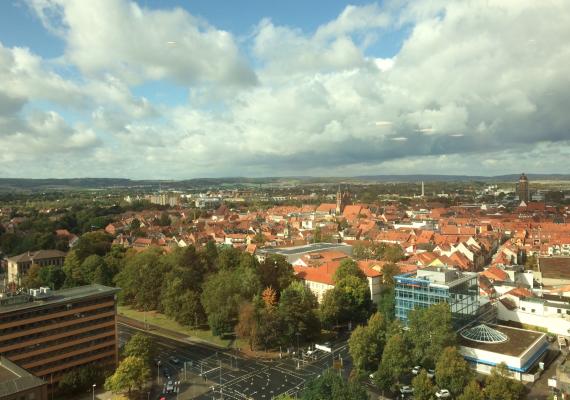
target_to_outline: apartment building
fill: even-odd
[[[42,267],[47,266],[62,266],[65,259],[66,253],[58,250],[39,250],[39,251],[23,253],[19,255],[11,257],[7,259],[7,266],[8,282],[11,283],[21,284],[22,279],[28,271],[30,267],[34,264],[38,265]]]
[[[97,367],[115,367],[118,360],[118,353],[116,323],[116,295],[119,289],[98,285],[90,285],[52,292],[49,288],[34,289],[27,293],[14,295],[2,294],[0,298],[0,354],[36,376],[50,383],[56,383],[62,375],[72,369],[96,362]]]

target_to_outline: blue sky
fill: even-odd
[[[570,119],[566,109],[570,84],[565,68],[570,62],[570,5],[563,2],[547,4],[530,0],[451,2],[441,0],[365,2],[317,1],[312,2],[107,0],[80,2],[68,0],[8,0],[0,4],[0,113],[0,177],[53,177],[100,176],[179,179],[210,176],[351,175],[396,173],[495,174],[522,172],[568,172],[565,161],[570,154]]]

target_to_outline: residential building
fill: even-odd
[[[0,357],[0,400],[47,400],[47,382],[31,374],[27,371],[4,357]]]
[[[410,312],[417,308],[426,308],[432,305],[445,302],[450,305],[454,325],[460,327],[474,319],[479,307],[479,291],[477,281],[477,274],[472,272],[462,272],[455,269],[444,267],[428,267],[412,273],[395,276],[395,316],[406,326]]]
[[[551,257],[538,257],[538,270],[537,279],[540,284],[544,286],[561,286],[570,284],[570,257],[558,257],[555,256]]]
[[[91,285],[51,292],[49,288],[32,289],[29,294],[23,293],[12,295],[4,292],[0,298],[0,354],[36,376],[52,383],[58,382],[62,375],[72,369],[94,363],[98,368],[115,367],[117,363],[118,353],[116,323],[116,295],[119,289],[98,285]]]
[[[51,266],[63,266],[66,254],[64,252],[57,250],[38,250],[40,251],[22,253],[22,254],[8,258],[7,261],[8,282],[20,285],[23,278],[33,264],[39,265],[40,267]]]

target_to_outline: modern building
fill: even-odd
[[[480,373],[489,374],[494,366],[504,362],[510,371],[513,378],[524,381],[533,382],[541,375],[539,364],[546,356],[549,345],[545,333],[498,325],[478,324],[459,331],[459,351],[468,362],[473,369]]]
[[[311,253],[317,253],[327,251],[337,251],[342,252],[349,256],[352,256],[352,246],[344,243],[315,243],[306,245],[290,247],[274,247],[258,249],[256,254],[259,260],[262,261],[269,255],[281,255],[285,257],[289,263],[293,263],[300,258]]]
[[[409,314],[412,310],[419,308],[427,308],[432,305],[445,302],[450,305],[454,325],[459,328],[472,321],[475,317],[479,308],[479,294],[477,278],[477,273],[461,271],[446,267],[427,267],[416,272],[395,276],[395,317],[407,326]]]
[[[25,370],[4,357],[0,357],[0,400],[47,400],[47,383],[31,374]]]
[[[32,289],[29,294],[11,295],[4,293],[0,297],[0,354],[36,376],[50,383],[58,382],[62,375],[72,369],[94,363],[100,368],[115,367],[118,360],[118,353],[116,323],[116,295],[119,289],[98,285],[90,285],[52,292],[49,288]]]
[[[530,199],[529,183],[528,178],[523,172],[519,179],[519,181],[517,185],[517,192],[519,200],[519,202],[523,202],[527,205]]]
[[[8,258],[7,263],[8,283],[16,283],[17,285],[21,284],[22,279],[28,271],[30,267],[34,264],[38,265],[42,267],[49,266],[62,266],[65,259],[66,253],[58,250],[38,250],[40,251],[22,253],[22,254]]]

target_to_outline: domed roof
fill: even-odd
[[[481,324],[465,330],[460,333],[463,338],[473,341],[483,343],[502,343],[508,341],[508,336],[503,333],[484,324]]]

